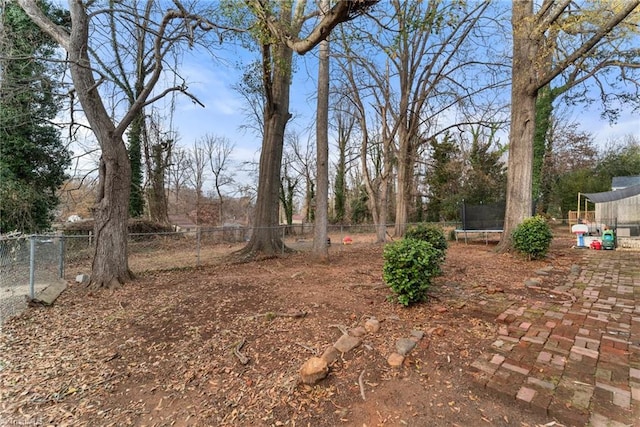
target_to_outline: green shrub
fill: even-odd
[[[524,254],[528,255],[529,259],[539,259],[544,257],[547,253],[553,237],[550,227],[543,216],[537,216],[528,218],[516,227],[512,234],[513,245],[516,250]]]
[[[430,243],[438,252],[438,266],[437,271],[441,275],[440,264],[443,263],[446,257],[446,252],[448,245],[445,235],[441,227],[434,224],[422,223],[408,228],[405,234],[405,238],[420,240]]]
[[[383,278],[386,283],[396,295],[398,302],[406,306],[416,302],[423,301],[426,297],[426,292],[431,283],[431,279],[438,274],[440,270],[439,266],[441,253],[429,242],[411,238],[405,238],[385,246],[384,255]]]

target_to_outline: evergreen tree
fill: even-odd
[[[491,129],[489,135],[485,135],[481,127],[471,129],[472,139],[472,143],[469,155],[469,163],[470,169],[466,176],[466,182],[463,188],[464,200],[470,204],[487,204],[496,203],[505,200],[506,176],[504,163],[501,160],[504,148],[500,146],[496,138],[497,126]]]
[[[448,133],[439,141],[434,137],[429,142],[431,150],[431,162],[427,182],[429,193],[427,211],[427,221],[436,222],[442,219],[449,220],[457,217],[457,206],[461,197],[459,194],[460,188],[460,178],[462,174],[462,164],[459,159],[460,151],[455,141],[453,141]]]
[[[60,108],[60,100],[56,93],[58,87],[56,69],[46,60],[55,57],[55,45],[26,15],[14,2],[2,2],[0,38],[0,233],[15,230],[26,232],[35,232],[49,229],[58,200],[56,190],[64,183],[66,167],[70,164],[70,154],[61,141],[59,131],[52,122]],[[65,21],[65,14],[47,3],[43,3],[44,9],[51,18],[62,25]]]

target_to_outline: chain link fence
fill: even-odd
[[[8,236],[0,238],[0,322],[9,317],[17,314],[26,307],[28,301],[27,297],[32,298],[54,280],[60,280],[64,275],[64,239],[59,236],[49,235],[33,235],[29,236]]]
[[[78,275],[90,273],[96,242],[91,232],[85,234],[10,236],[0,237],[0,328],[5,319],[21,312],[36,295],[50,284],[60,280],[73,281]],[[129,267],[134,274],[152,271],[191,268],[214,264],[245,246],[255,229],[251,227],[227,226],[209,228],[201,227],[194,231],[180,232],[130,234],[128,243]],[[375,242],[377,227],[373,225],[328,225],[328,242],[331,253],[344,250],[343,240],[348,237],[347,242],[354,245]],[[313,246],[314,224],[295,224],[288,226],[279,226],[276,231],[288,248],[300,251],[311,251]],[[388,236],[393,236],[393,224],[386,227]]]
[[[32,298],[52,282],[62,280],[71,281],[81,274],[89,275],[95,247],[95,240],[90,232],[82,235],[62,235],[0,236],[0,328],[5,319],[21,312]],[[255,229],[251,227],[235,226],[201,228],[194,231],[179,232],[130,234],[128,243],[129,267],[134,274],[152,271],[191,268],[215,264],[245,246]],[[343,240],[352,245],[373,243],[376,239],[377,226],[371,224],[359,225],[329,225],[327,230],[330,253],[344,250]],[[311,251],[313,246],[314,224],[295,224],[277,227],[277,232],[287,247],[299,251]],[[605,223],[616,231],[618,249],[631,248],[640,249],[640,224],[621,224],[613,220]],[[605,227],[593,222],[591,236],[597,240]],[[460,223],[440,223],[448,237]],[[394,225],[390,223],[387,227],[387,239],[394,235]]]

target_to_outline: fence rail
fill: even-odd
[[[52,234],[46,235],[14,236],[0,236],[0,327],[5,319],[20,312],[26,305],[28,298],[32,298],[49,284],[58,280],[73,280],[77,275],[90,273],[95,241],[92,235],[68,235]],[[159,233],[138,233],[128,235],[129,268],[135,273],[149,271],[196,267],[211,264],[243,247],[250,238],[255,227],[201,227],[194,231]],[[343,251],[342,240],[349,235],[353,244],[374,242],[378,227],[372,224],[360,225],[329,225],[327,229],[332,251]],[[312,224],[296,224],[277,227],[277,231],[287,247],[300,251],[311,251],[313,244],[314,228]],[[640,232],[640,224],[633,224],[620,230],[633,236]],[[458,227],[459,223],[439,223],[447,233]],[[386,228],[389,236],[393,235],[394,224],[388,224]]]
[[[81,235],[65,234],[26,235],[16,236],[0,236],[0,327],[5,319],[20,312],[35,295],[56,280],[73,280],[78,274],[89,274],[95,247],[95,237],[90,233]],[[206,265],[226,256],[243,247],[256,229],[251,227],[230,226],[224,227],[201,227],[193,231],[158,233],[131,233],[128,239],[129,267],[135,273],[157,270],[196,267]],[[327,230],[333,252],[340,249],[344,237],[350,236],[353,243],[374,242],[377,226],[368,225],[329,225]],[[286,246],[301,251],[310,251],[313,245],[314,224],[295,224],[276,227],[277,231]],[[389,235],[393,234],[393,223],[387,226]],[[449,228],[456,228],[453,222]]]

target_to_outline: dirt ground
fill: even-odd
[[[554,268],[541,285],[544,290],[562,282],[581,251],[572,250],[570,236],[554,240],[552,251],[545,261],[527,261],[517,255],[493,253],[493,245],[479,240],[470,244],[451,242],[443,274],[430,289],[428,301],[407,309],[387,300],[390,293],[381,280],[383,246],[367,243],[331,247],[330,263],[314,264],[306,252],[245,264],[221,263],[203,268],[148,272],[120,289],[90,293],[79,285],[71,285],[51,308],[35,307],[6,323],[0,335],[0,426],[26,425],[87,426],[237,426],[252,425],[323,426],[521,426],[560,425],[553,420],[491,395],[474,384],[468,368],[496,337],[495,317],[511,304],[524,300],[553,300],[554,294],[525,288],[523,282],[537,270],[551,264]],[[312,387],[301,383],[298,370],[309,357],[320,354],[341,336],[340,327],[353,328],[374,316],[381,322],[380,332],[365,335],[363,344],[336,360],[327,378]],[[386,361],[399,338],[408,337],[412,330],[422,330],[426,334],[400,368],[391,368]],[[235,349],[248,360],[242,365]]]

